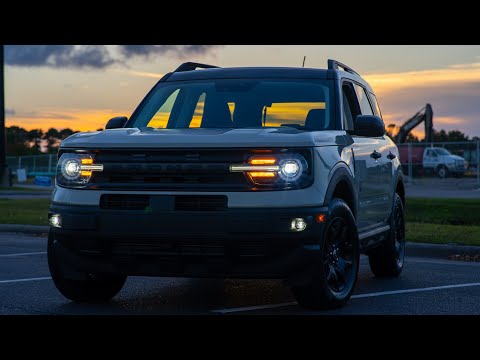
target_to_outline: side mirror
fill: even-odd
[[[382,137],[385,133],[385,127],[383,122],[378,116],[372,115],[358,115],[355,120],[353,135],[363,136],[368,137]]]
[[[114,117],[107,122],[105,129],[114,129],[121,128],[125,125],[128,120],[128,118],[126,117]]]

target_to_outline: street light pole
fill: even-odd
[[[9,172],[7,165],[6,158],[6,142],[5,119],[5,108],[4,85],[4,47],[2,44],[0,47],[0,186],[5,187],[10,185]]]

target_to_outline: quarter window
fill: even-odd
[[[378,117],[382,118],[382,116],[380,108],[377,100],[375,95],[372,93],[370,93],[370,97],[374,106],[375,115],[380,116]]]
[[[355,91],[357,95],[357,98],[359,102],[362,114],[363,115],[374,115],[371,106],[364,88],[356,84],[354,84]]]

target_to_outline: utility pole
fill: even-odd
[[[4,84],[4,47],[2,44],[0,47],[0,186],[5,187],[10,186],[10,180],[9,171],[7,166],[6,155],[6,141],[5,118],[5,107]]]

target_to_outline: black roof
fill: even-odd
[[[199,70],[175,72],[168,77],[167,81],[174,81],[193,80],[206,79],[239,78],[292,78],[333,79],[334,75],[333,70],[305,68],[283,67],[236,67],[232,68],[212,68]]]
[[[348,66],[330,58],[328,61],[328,69],[288,67],[240,67],[222,68],[211,65],[191,62],[184,63],[178,67],[175,71],[164,76],[162,80],[167,82],[176,81],[196,80],[219,79],[250,78],[282,78],[305,79],[331,79],[348,78],[363,84],[369,91],[373,92],[370,86],[358,73]],[[195,70],[200,67],[203,70]]]

